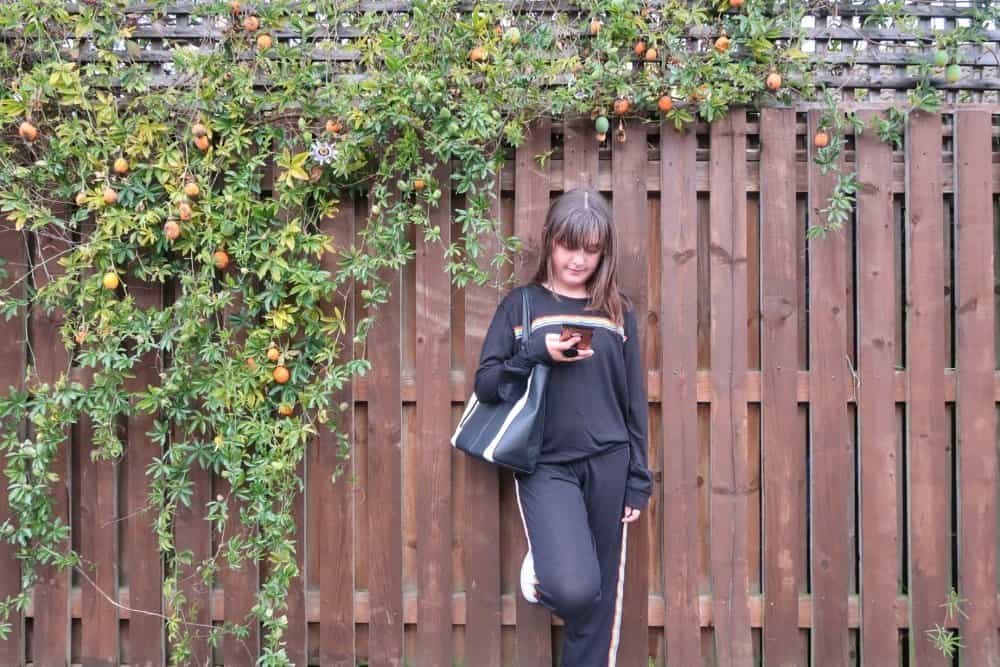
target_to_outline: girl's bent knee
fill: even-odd
[[[548,591],[557,614],[562,617],[574,616],[587,611],[601,599],[601,592],[599,582],[575,581],[569,581],[560,583]]]

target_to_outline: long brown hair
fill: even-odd
[[[586,310],[604,311],[618,326],[624,326],[624,311],[631,308],[631,302],[619,289],[617,281],[618,249],[616,229],[613,224],[612,211],[606,199],[596,190],[588,188],[574,188],[557,197],[549,207],[542,233],[542,247],[538,267],[531,282],[542,284],[550,279],[552,245],[556,242],[572,250],[582,247],[597,247],[601,253],[601,259],[586,285],[589,297]]]

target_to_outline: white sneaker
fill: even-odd
[[[528,602],[537,604],[539,600],[536,593],[535,586],[538,582],[535,573],[532,553],[529,549],[523,560],[520,572],[520,580],[522,595]]]

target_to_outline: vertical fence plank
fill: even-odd
[[[154,523],[156,519],[155,513],[147,508],[150,480],[146,471],[154,459],[161,456],[161,449],[148,434],[154,429],[154,416],[137,411],[128,419],[127,434],[127,449],[124,460],[127,471],[125,514],[123,525],[123,537],[127,542],[130,607],[147,613],[131,612],[129,621],[130,664],[140,667],[157,667],[163,664],[165,650],[163,626],[159,615],[162,611],[162,565]],[[126,388],[130,393],[144,390],[159,383],[160,360],[154,350],[145,352],[132,371],[133,377],[126,380]],[[131,293],[138,307],[149,312],[157,312],[163,305],[162,287],[155,283],[141,283],[137,280],[131,283]]]
[[[36,569],[38,578],[34,588],[32,655],[35,664],[57,667],[70,664],[70,608],[71,572],[51,565],[41,565]],[[40,307],[34,307],[31,312],[31,344],[38,383],[53,384],[68,371],[69,357],[60,335],[65,314],[57,310],[47,313]],[[66,438],[59,448],[49,469],[59,477],[50,485],[50,496],[53,500],[53,518],[63,525],[69,526],[71,514],[71,453],[72,441],[68,428]],[[35,237],[35,249],[32,275],[35,287],[39,290],[64,272],[55,260],[67,251],[70,243],[54,234],[40,234]],[[66,553],[71,546],[68,538],[58,549]]]
[[[418,661],[423,664],[450,665],[452,661],[452,613],[451,504],[452,450],[450,446],[451,402],[443,398],[451,396],[451,281],[445,263],[444,250],[451,242],[451,188],[443,187],[438,207],[431,209],[429,223],[440,231],[440,239],[429,242],[417,228],[416,260],[416,383],[420,390],[417,399],[418,438],[415,444],[415,461],[418,466],[417,510],[418,592]],[[450,184],[450,165],[440,163],[434,171],[434,181],[443,185]]]
[[[237,566],[229,565],[226,553],[229,541],[233,539],[246,540],[253,528],[240,523],[240,515],[247,503],[235,494],[228,480],[219,477],[217,481],[218,492],[227,502],[229,516],[219,558],[219,579],[222,589],[224,621],[228,623],[246,626],[249,634],[243,639],[231,633],[227,633],[223,642],[224,664],[242,667],[252,667],[256,662],[259,652],[259,621],[251,613],[259,583],[259,573],[257,563],[245,559]]]
[[[698,466],[699,454],[697,396],[697,268],[696,134],[693,126],[678,132],[664,119],[660,124],[661,298],[662,302],[661,347],[662,351],[661,382],[663,501],[663,574],[664,578],[666,654],[671,665],[701,665],[699,597],[700,554],[698,548]]]
[[[957,332],[958,488],[960,497],[958,531],[959,536],[958,593],[967,600],[964,610],[967,615],[958,617],[964,664],[994,667],[1000,662],[997,638],[996,596],[997,502],[996,412],[994,400],[995,334],[993,204],[991,186],[991,116],[988,111],[960,111],[955,112],[954,132],[956,212]]]
[[[26,347],[25,332],[25,321],[23,316],[16,316],[8,320],[0,316],[0,352],[4,361],[0,366],[0,392],[6,395],[12,390],[23,390]],[[26,236],[5,222],[0,228],[0,266],[6,273],[2,288],[9,289],[11,297],[22,298],[26,294],[25,282],[28,264]],[[17,548],[4,539],[0,541],[0,600],[15,595],[21,590],[20,561],[16,558]],[[11,626],[11,631],[6,638],[0,641],[0,665],[18,665],[24,662],[24,618],[20,612],[13,611],[7,621]],[[0,478],[0,522],[11,516],[6,475]],[[25,426],[23,422],[17,425],[19,435],[23,436]]]
[[[225,500],[228,506],[228,519],[222,541],[219,562],[219,582],[222,587],[224,618],[226,622],[246,626],[248,633],[244,639],[227,632],[223,644],[224,665],[251,667],[255,665],[260,652],[260,622],[252,613],[260,583],[261,572],[258,562],[247,559],[234,566],[230,566],[225,553],[229,547],[229,540],[236,539],[242,543],[253,538],[256,528],[242,523],[241,514],[249,502],[239,495],[247,492],[247,487],[240,487],[235,494],[228,479],[219,477],[218,482],[218,492]],[[242,294],[238,292],[232,294],[232,301],[222,309],[221,325],[227,329],[230,325],[230,318],[241,313],[244,307]],[[246,336],[245,330],[237,330],[232,338],[239,349],[243,348]],[[236,268],[230,267],[229,272]]]
[[[810,410],[811,503],[812,523],[811,540],[813,616],[812,620],[813,660],[816,665],[846,665],[849,659],[848,603],[850,566],[848,500],[853,466],[847,433],[846,298],[846,230],[838,229],[810,239],[808,246],[809,260],[810,365],[809,382]],[[811,138],[818,129],[819,112],[810,111],[808,115],[809,175],[809,225],[827,223],[826,214],[821,214],[834,185],[835,174],[822,174],[812,160],[816,149]]]
[[[175,549],[178,554],[186,552],[190,557],[190,564],[177,564],[178,588],[185,600],[184,616],[186,623],[180,630],[190,637],[191,663],[199,665],[212,664],[212,649],[208,641],[208,628],[212,622],[212,588],[202,580],[197,566],[212,554],[212,530],[210,522],[204,519],[205,506],[212,498],[212,475],[208,470],[195,463],[188,472],[191,492],[190,505],[178,504],[174,524]],[[174,426],[171,437],[172,446],[177,446],[199,436]]]
[[[461,535],[464,557],[466,614],[465,635],[465,664],[487,667],[501,667],[501,626],[502,622],[501,585],[500,472],[497,467],[462,454],[458,470],[464,470],[464,499],[465,529]],[[464,338],[465,360],[464,370],[466,398],[472,393],[482,345],[491,320],[502,296],[498,286],[488,283],[482,286],[471,283],[465,286],[465,334]],[[481,252],[477,261],[480,269],[489,269],[489,259],[499,252],[500,246],[496,233],[484,232],[477,239]],[[493,202],[490,213],[492,218],[502,222],[500,206],[501,200],[499,173],[492,185]]]
[[[940,500],[949,496],[948,441],[942,379],[945,366],[944,255],[942,226],[944,219],[939,159],[941,154],[941,118],[939,113],[911,113],[907,129],[906,182],[907,214],[906,227],[907,329],[906,364],[908,371],[907,442],[910,563],[910,646],[912,656],[920,667],[948,664],[948,660],[928,640],[926,632],[944,621],[942,604],[946,602],[949,588],[949,507]]]
[[[760,145],[761,271],[761,304],[763,323],[761,373],[761,404],[764,508],[763,512],[764,568],[764,598],[762,644],[764,664],[782,667],[800,665],[804,655],[798,624],[801,560],[801,546],[805,535],[805,443],[800,440],[797,392],[798,376],[798,291],[796,191],[795,114],[794,109],[764,109],[761,113]]]
[[[546,153],[551,145],[551,121],[541,118],[530,130],[525,140],[516,150],[515,193],[515,221],[514,234],[524,243],[517,270],[518,285],[531,281],[541,251],[541,231],[550,200],[550,187],[549,160],[540,166],[535,156]],[[551,666],[551,613],[542,606],[527,602],[520,593],[515,587],[517,634],[517,667]],[[527,543],[522,529],[516,533],[518,547],[513,555],[519,567],[522,558],[527,550]]]
[[[659,360],[649,359],[646,350],[649,345],[648,262],[649,233],[646,179],[647,159],[645,124],[630,120],[626,125],[626,140],[623,144],[614,138],[612,145],[612,195],[613,214],[621,250],[620,255],[628,260],[619,265],[619,286],[632,299],[644,369]],[[649,652],[648,625],[648,569],[650,520],[643,515],[638,522],[626,525],[627,540],[623,608],[619,631],[621,639],[617,650],[619,663],[624,667],[647,667]],[[642,378],[648,384],[648,375]],[[614,655],[609,661],[614,664]]]
[[[80,414],[78,424],[80,491],[79,543],[83,574],[81,578],[81,617],[80,662],[85,667],[101,667],[117,665],[119,658],[119,626],[117,609],[104,595],[118,602],[118,505],[118,462],[92,459],[94,426],[89,414]],[[79,368],[74,373],[84,386],[92,386],[94,370]],[[159,577],[152,577],[148,580],[155,585],[159,583]]]
[[[370,615],[369,626],[369,648],[370,664],[374,667],[401,666],[403,662],[402,555],[402,489],[401,448],[402,406],[400,380],[401,370],[401,271],[388,269],[380,276],[388,282],[389,300],[372,308],[376,320],[369,332],[368,348],[373,366],[370,377],[368,400],[368,465],[367,496],[371,500],[366,509],[370,541],[369,566]]]
[[[867,131],[856,138],[856,160],[860,187],[857,200],[858,314],[857,326],[859,387],[858,406],[860,427],[861,601],[861,655],[863,664],[894,665],[899,664],[899,645],[897,623],[883,621],[895,618],[895,601],[899,588],[899,541],[897,526],[899,510],[896,501],[899,484],[897,477],[897,424],[893,382],[896,356],[895,333],[897,305],[895,288],[894,251],[897,236],[893,208],[891,147]],[[859,116],[869,126],[876,115],[868,110]]]
[[[311,505],[320,515],[318,534],[312,538],[319,541],[320,547],[317,562],[320,593],[320,664],[325,667],[355,667],[354,571],[354,532],[353,447],[346,452],[348,460],[341,460],[337,434],[341,434],[349,445],[353,444],[354,416],[354,382],[348,381],[332,395],[331,405],[344,406],[329,423],[320,427],[314,465],[309,466],[309,486],[310,502],[315,497],[316,503]],[[355,215],[353,201],[346,196],[334,218],[324,218],[322,228],[330,237],[335,248],[349,248],[355,239]],[[346,328],[338,350],[339,363],[345,363],[352,358],[355,321],[349,283],[343,292],[322,308],[327,315],[334,315],[334,308],[340,309]],[[328,252],[321,259],[322,267],[333,275],[337,269],[338,257]]]
[[[307,569],[306,548],[308,517],[307,499],[310,493],[309,480],[309,451],[315,447],[311,439],[310,443],[296,467],[296,474],[303,482],[303,488],[295,493],[292,510],[295,529],[294,542],[295,558],[299,574],[290,580],[285,612],[287,623],[283,638],[287,657],[293,665],[308,665],[307,642],[306,595]]]
[[[745,150],[745,112],[738,108],[711,124],[710,200],[711,384],[711,446],[710,463],[711,569],[717,664],[723,667],[751,664],[753,655],[748,603],[746,525],[748,496],[746,387],[747,355],[744,339],[747,319],[746,286],[747,280]]]
[[[578,187],[597,187],[599,158],[599,145],[594,136],[595,132],[592,121],[585,117],[575,117],[565,121],[563,138],[564,146],[563,177],[563,190],[565,191]]]

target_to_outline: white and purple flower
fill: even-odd
[[[310,155],[312,159],[320,165],[324,165],[332,161],[336,156],[337,152],[333,144],[327,142],[317,141],[312,144],[310,151]]]

